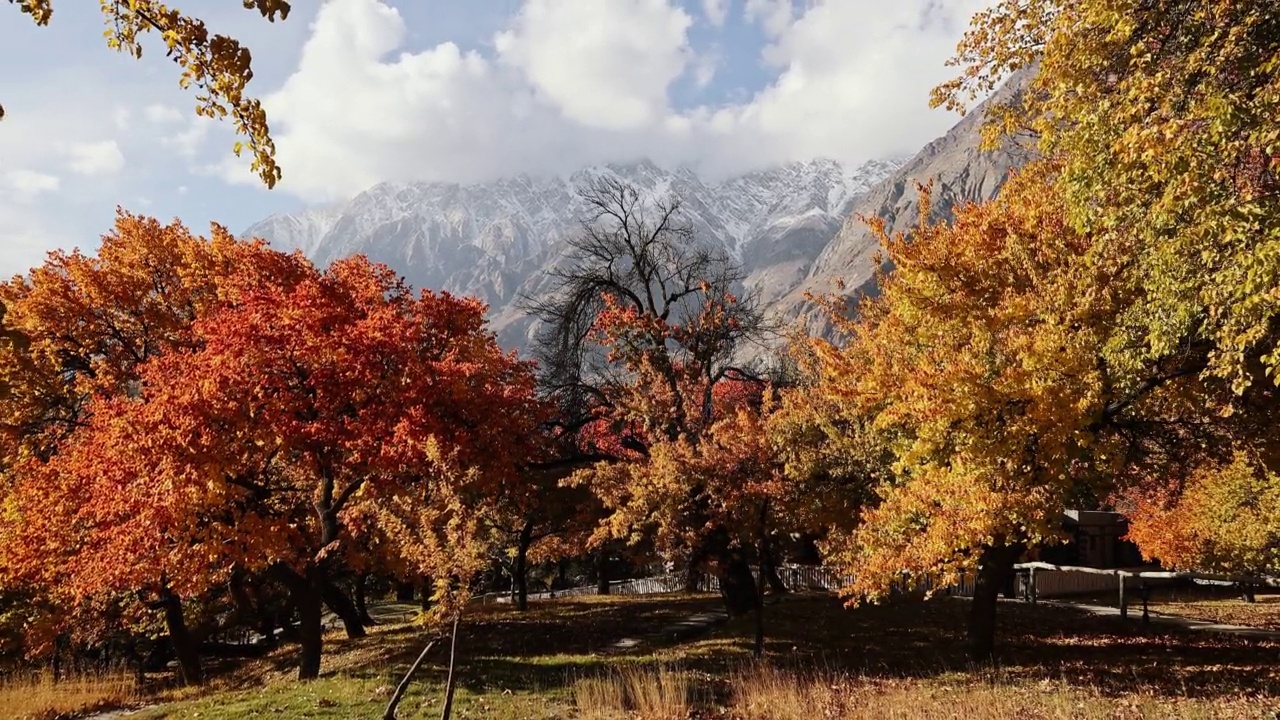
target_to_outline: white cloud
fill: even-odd
[[[703,0],[702,4],[703,12],[707,19],[713,26],[720,27],[724,25],[727,19],[729,11],[729,0]]]
[[[744,16],[748,22],[759,23],[766,33],[772,37],[776,37],[783,34],[789,28],[793,21],[794,13],[793,0],[747,0],[744,9]],[[863,6],[858,8],[861,14],[875,14],[880,8],[873,9],[866,7],[864,3],[844,0],[845,4],[849,6]]]
[[[144,117],[150,122],[157,124],[167,124],[181,121],[185,116],[181,111],[169,105],[158,103],[154,103],[145,107],[143,111]]]
[[[184,129],[162,137],[161,142],[162,146],[175,151],[181,156],[189,159],[195,157],[204,143],[210,132],[213,121],[203,117],[192,117]]]
[[[124,168],[124,157],[116,141],[107,139],[106,141],[72,143],[62,146],[61,151],[65,157],[69,168],[77,174],[88,176],[110,175],[118,172]]]
[[[126,106],[117,106],[113,112],[113,124],[117,130],[124,130],[129,127],[132,116],[132,112],[130,108]]]
[[[591,163],[649,158],[665,164],[691,163],[716,176],[789,160],[828,157],[853,162],[916,150],[958,121],[956,115],[927,109],[928,90],[953,72],[944,66],[969,18],[986,0],[957,0],[944,8],[934,0],[805,0],[747,0],[744,12],[772,38],[759,59],[777,72],[773,81],[750,96],[727,92],[730,103],[673,109],[668,90],[683,76],[699,87],[715,82],[719,49],[689,47],[690,17],[670,0],[596,0],[574,4],[556,0],[528,0],[487,50],[464,51],[451,42],[411,52],[402,50],[409,37],[402,16],[379,0],[329,0],[318,13],[296,68],[279,89],[264,98],[285,176],[280,189],[312,201],[350,196],[380,181],[438,180],[468,182],[525,172],[566,172]],[[257,183],[243,162],[223,157],[218,165],[203,169],[238,183]]]
[[[42,193],[58,191],[61,182],[58,177],[45,173],[23,169],[14,169],[0,175],[0,183],[8,197],[21,203],[29,202]]]
[[[717,48],[710,51],[700,54],[693,67],[695,85],[700,89],[708,87],[714,80],[722,62],[722,57]]]
[[[667,87],[682,74],[691,56],[686,35],[692,21],[689,15],[666,0],[594,0],[589,3],[566,3],[559,0],[527,0],[512,29],[499,34],[494,42],[503,61],[521,70],[539,94],[558,106],[567,118],[587,126],[611,129],[633,129],[650,125],[667,112]]]
[[[957,0],[944,9],[931,0],[905,0],[888,5],[868,1],[830,0],[813,5],[779,32],[775,42],[764,50],[764,59],[782,69],[778,79],[747,103],[712,112],[709,124],[741,141],[749,137],[773,138],[769,145],[792,157],[832,156],[839,158],[914,151],[958,120],[954,115],[927,109],[928,90],[955,71],[944,66],[970,16],[986,4],[981,0]],[[850,42],[851,37],[865,38],[864,42]]]

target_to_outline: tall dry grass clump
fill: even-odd
[[[626,668],[576,682],[573,687],[574,701],[582,720],[620,720],[636,717],[646,720],[687,720],[693,707],[692,686],[687,675],[675,668],[663,666],[655,668]]]
[[[12,677],[0,679],[0,711],[4,716],[28,720],[46,720],[103,709],[121,707],[138,701],[142,694],[132,676],[121,671],[97,674],[87,673],[64,678],[55,682],[48,672],[33,676]]]
[[[1236,707],[1140,693],[1111,698],[1099,691],[1050,680],[1028,682],[995,676],[983,679],[971,677],[901,678],[865,678],[822,672],[800,673],[761,665],[736,673],[731,680],[729,716],[737,720],[955,720],[1004,720],[1010,717],[1031,720],[1115,720],[1119,718],[1237,718],[1252,717],[1247,706]]]

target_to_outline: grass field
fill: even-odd
[[[827,596],[789,597],[767,607],[767,662],[757,665],[750,658],[751,618],[727,624],[681,645],[654,639],[654,633],[675,618],[718,606],[708,595],[638,598],[578,598],[538,603],[523,615],[503,605],[474,612],[465,622],[459,641],[460,682],[455,717],[508,719],[565,718],[710,718],[778,720],[832,718],[1263,718],[1280,706],[1279,642],[1155,628],[1144,634],[1136,623],[1085,615],[1070,608],[1001,603],[1001,658],[993,668],[971,668],[962,653],[966,602],[942,597],[929,603],[847,610]],[[294,649],[286,647],[263,660],[217,669],[213,683],[198,696],[141,694],[116,686],[114,695],[136,703],[163,702],[129,717],[153,720],[159,718],[377,718],[395,683],[425,641],[422,630],[400,621],[373,628],[370,636],[356,641],[329,635],[322,679],[304,685],[293,680]],[[446,654],[435,652],[401,705],[402,718],[438,718]],[[630,652],[613,651],[608,647],[624,636],[649,639]],[[0,707],[8,711],[17,686],[0,691]],[[28,716],[41,716],[38,708],[27,707]]]

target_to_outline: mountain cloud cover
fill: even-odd
[[[809,0],[754,0],[677,5],[671,0],[526,0],[489,43],[468,51],[451,42],[409,52],[409,31],[398,10],[378,0],[329,0],[317,14],[297,65],[282,86],[264,99],[286,176],[281,189],[312,202],[347,198],[381,181],[483,182],[523,172],[564,173],[599,162],[631,162],[643,157],[668,165],[690,165],[707,177],[724,177],[789,161],[828,156],[849,164],[910,152],[954,123],[955,116],[927,109],[927,89],[951,73],[944,65],[972,13],[986,3],[964,0],[942,6],[934,0]],[[707,83],[716,70],[715,48],[694,47],[694,27],[720,28],[730,17],[754,24],[768,40],[758,60],[774,79],[752,96],[718,105],[674,106],[671,90],[680,81]],[[220,172],[236,182],[255,182],[241,164],[228,161]]]

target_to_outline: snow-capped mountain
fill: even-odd
[[[840,229],[854,201],[901,166],[902,160],[880,160],[849,169],[827,159],[786,165],[714,182],[705,181],[687,167],[668,171],[650,162],[587,168],[567,177],[518,176],[488,183],[465,185],[441,183],[378,184],[347,202],[267,218],[244,231],[243,236],[264,238],[280,249],[299,249],[320,265],[359,252],[393,267],[413,285],[480,297],[490,305],[494,325],[505,345],[525,347],[530,323],[514,305],[523,294],[535,294],[546,279],[544,271],[560,256],[567,238],[580,231],[586,207],[577,191],[593,177],[611,176],[631,184],[651,197],[674,196],[681,200],[686,217],[703,241],[714,243],[741,261],[748,274],[747,284],[759,289],[766,304],[795,288],[807,275],[812,263]]]
[[[914,185],[934,181],[933,215],[943,219],[959,203],[984,201],[994,196],[1012,170],[1034,155],[1031,147],[1012,141],[994,151],[980,150],[980,130],[987,104],[1005,102],[1025,88],[1033,69],[1015,75],[987,101],[911,158],[872,161],[851,169],[829,160],[795,163],[714,182],[706,181],[688,169],[666,170],[648,162],[587,168],[567,178],[521,176],[484,184],[464,185],[436,183],[381,184],[344,203],[266,219],[246,230],[244,235],[266,238],[279,248],[299,248],[321,265],[358,252],[391,265],[413,285],[477,296],[488,302],[500,341],[509,347],[527,348],[532,323],[516,305],[520,297],[546,291],[546,271],[560,256],[565,239],[580,231],[585,207],[577,192],[592,176],[612,175],[652,195],[672,195],[682,199],[685,215],[703,241],[718,244],[740,261],[748,274],[746,283],[758,291],[766,310],[779,320],[802,319],[811,334],[828,335],[833,328],[810,300],[811,295],[873,291],[878,241],[859,217],[881,217],[890,232],[908,229],[916,220],[920,201]]]

